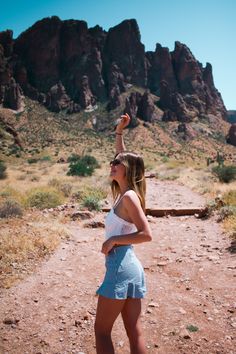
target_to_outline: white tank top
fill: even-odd
[[[136,225],[123,219],[116,214],[113,206],[107,216],[105,220],[105,238],[106,240],[113,236],[133,233],[137,231]],[[117,206],[121,200],[122,198],[119,201],[115,206]]]

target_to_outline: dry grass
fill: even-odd
[[[63,193],[65,202],[69,201],[72,196],[77,194],[79,203],[84,197],[92,195],[101,198],[107,197],[105,191],[109,191],[109,163],[115,154],[114,143],[113,122],[124,108],[123,106],[109,115],[104,107],[100,106],[97,111],[90,113],[82,112],[78,114],[71,115],[69,121],[61,114],[57,115],[48,111],[37,103],[26,98],[26,111],[17,117],[8,110],[0,110],[0,114],[6,115],[7,120],[18,130],[25,149],[18,158],[13,153],[7,154],[13,141],[12,137],[8,136],[6,142],[8,147],[0,150],[0,158],[7,164],[7,178],[0,181],[0,201],[10,197],[25,207],[27,195],[35,188],[44,189],[53,186],[59,193]],[[125,130],[125,140],[127,150],[139,152],[144,158],[147,171],[157,173],[160,179],[176,180],[203,194],[210,199],[214,198],[236,188],[236,182],[225,185],[218,182],[206,166],[206,156],[212,156],[217,151],[234,153],[234,148],[203,137],[198,141],[184,142],[175,135],[178,122],[147,124],[140,123],[136,129]],[[58,218],[53,220],[35,220],[35,211],[30,216],[25,212],[21,220],[14,219],[0,220],[0,267],[4,270],[0,274],[0,279],[5,287],[9,287],[12,283],[33,268],[36,262],[54,250],[66,233]],[[66,160],[72,153],[80,155],[87,154],[94,156],[101,166],[89,177],[67,176],[69,164],[65,163],[56,163],[59,158]],[[223,222],[227,230],[235,230],[235,219],[230,217]],[[95,115],[99,126],[104,129],[96,130],[91,123]],[[220,122],[223,126],[219,128],[226,133],[228,126],[226,122]],[[37,163],[28,163],[33,157]],[[28,223],[27,218],[34,219]]]
[[[109,168],[107,163],[102,161],[100,169],[96,170],[93,176],[85,178],[66,175],[68,169],[66,164],[50,163],[49,167],[47,162],[29,165],[23,162],[21,165],[10,165],[9,167],[7,180],[1,181],[0,188],[0,202],[12,197],[19,202],[25,209],[23,218],[19,219],[14,218],[4,219],[0,219],[0,286],[7,288],[11,287],[14,283],[25,276],[34,269],[43,258],[54,251],[61,241],[67,234],[63,221],[59,217],[50,220],[50,215],[45,223],[45,218],[39,217],[40,213],[36,211],[27,211],[27,200],[34,190],[45,191],[50,191],[53,189],[58,194],[64,194],[61,201],[65,202],[70,200],[71,195],[76,194],[81,197],[76,201],[80,202],[88,196],[93,196],[101,200],[106,196],[106,191],[108,188],[108,174]],[[32,181],[32,176],[40,176],[40,181]],[[18,178],[19,174],[24,174],[25,178]]]
[[[234,181],[229,183],[225,183],[215,182],[212,186],[212,196],[221,196],[225,195],[231,191],[235,191],[236,189],[236,181]]]
[[[2,219],[0,223],[0,287],[8,288],[13,285],[18,279],[22,279],[27,274],[34,269],[36,264],[43,258],[55,250],[59,244],[62,238],[68,237],[68,234],[64,226],[52,220],[46,222],[39,219],[37,220],[34,216],[34,221],[12,219],[5,223]]]
[[[233,240],[236,240],[236,215],[232,215],[230,216],[224,220],[223,225],[223,226],[225,230],[230,236]]]

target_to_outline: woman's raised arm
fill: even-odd
[[[118,125],[117,123],[115,134],[116,132],[115,143],[116,154],[118,154],[125,151],[125,146],[123,138],[123,130],[130,122],[130,117],[127,113],[123,115],[122,115],[120,119]]]

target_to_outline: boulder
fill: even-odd
[[[14,110],[23,110],[24,105],[23,104],[23,93],[21,89],[20,85],[15,82],[14,78],[11,78],[10,82],[9,84],[5,86],[5,90],[3,100],[3,106]]]
[[[236,123],[234,124],[232,124],[229,130],[227,137],[227,143],[232,145],[236,146]]]
[[[196,136],[197,135],[193,128],[188,124],[184,123],[180,123],[178,126],[177,131],[177,133],[183,140],[188,141],[194,139]]]
[[[126,98],[125,105],[124,114],[127,113],[128,113],[131,119],[129,126],[132,127],[134,127],[138,125],[137,115],[139,103],[140,103],[142,95],[138,92],[133,92]]]
[[[92,93],[89,84],[89,80],[87,76],[85,75],[84,75],[81,80],[80,88],[79,101],[80,104],[82,108],[86,108],[89,106],[93,106],[96,102],[95,98]]]
[[[46,97],[46,101],[44,96],[45,95],[41,94],[38,96],[38,100],[42,99],[43,100],[45,100],[46,107],[55,112],[59,112],[63,110],[67,111],[67,113],[71,113],[78,112],[80,109],[79,105],[75,104],[70,98],[67,94],[65,89],[61,82],[59,82],[59,83],[53,86],[49,91]]]
[[[141,98],[141,99],[138,106],[137,117],[138,117],[146,122],[151,122],[158,118],[158,116],[156,113],[156,108],[149,91],[145,91],[145,92]]]
[[[51,110],[55,112],[60,112],[58,111],[63,110],[67,109],[70,104],[70,100],[71,101],[69,97],[66,93],[65,89],[61,82],[59,82],[59,83],[51,87],[47,95],[46,100],[46,106]]]

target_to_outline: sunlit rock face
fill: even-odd
[[[64,110],[71,113],[93,106],[98,102],[106,102],[109,110],[115,109],[123,103],[132,111],[134,125],[137,117],[151,123],[154,119],[175,120],[182,122],[190,122],[195,119],[199,119],[209,114],[226,119],[227,113],[222,99],[214,84],[211,65],[207,64],[205,68],[197,60],[186,45],[176,41],[174,52],[157,44],[154,52],[145,52],[145,48],[141,41],[140,31],[135,19],[126,20],[105,32],[99,25],[89,29],[85,21],[71,20],[62,21],[54,16],[37,22],[14,40],[12,31],[8,30],[0,33],[0,104],[15,109],[21,104],[21,97],[25,95],[46,105],[48,109],[55,111]],[[143,88],[145,92],[142,97],[137,94],[122,101],[121,95],[131,86]]]

